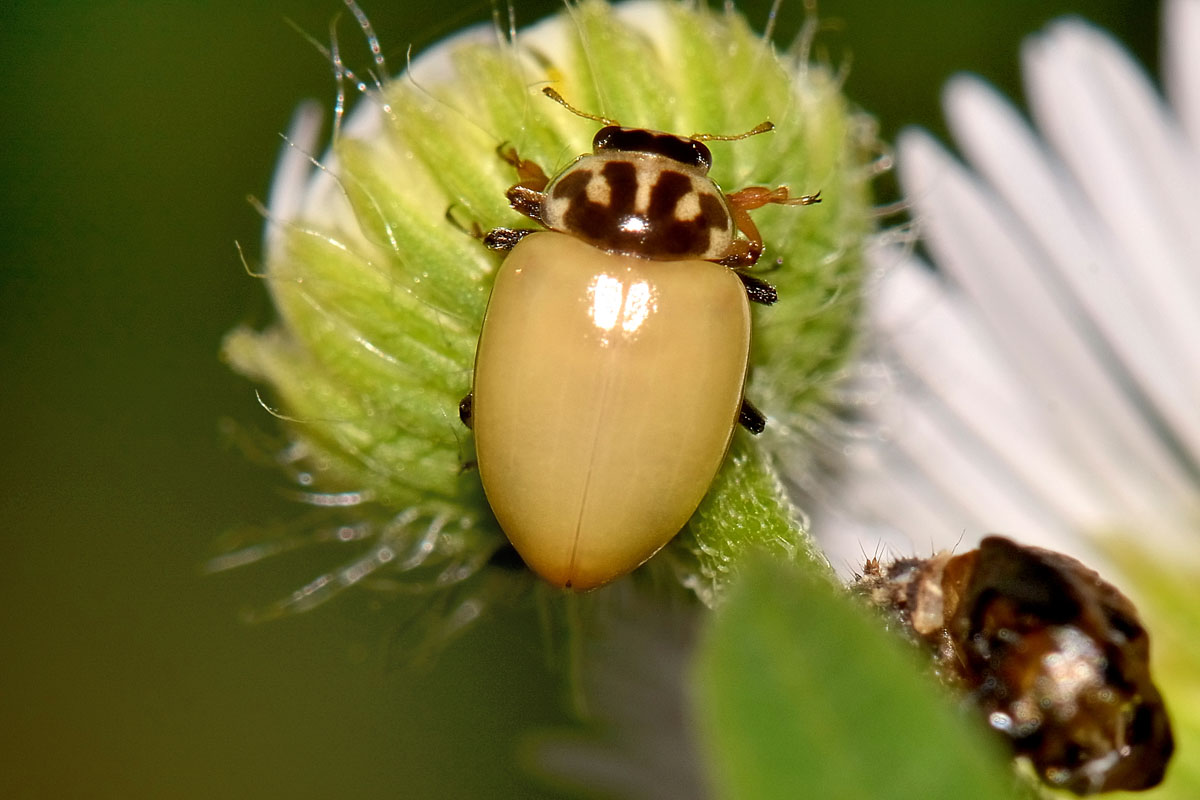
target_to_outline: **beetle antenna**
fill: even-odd
[[[735,141],[745,139],[760,134],[772,131],[775,127],[773,123],[769,121],[764,121],[750,130],[734,135],[724,135],[701,133],[691,135],[689,138],[695,141]]]
[[[619,125],[616,121],[609,118],[585,112],[575,107],[563,98],[561,94],[551,87],[547,86],[542,89],[543,94],[561,105],[572,113],[580,117],[598,122],[608,126]]]

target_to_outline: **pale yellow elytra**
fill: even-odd
[[[606,253],[565,234],[543,231],[523,239],[504,262],[493,289],[477,353],[473,401],[477,461],[487,497],[503,530],[529,567],[555,585],[587,589],[607,582],[644,562],[680,530],[704,496],[726,453],[741,405],[750,341],[750,314],[744,286],[728,268],[706,261],[658,261]]]

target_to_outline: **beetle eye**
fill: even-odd
[[[593,152],[621,149],[619,146],[619,136],[621,129],[619,126],[606,126],[597,131],[593,139]],[[618,143],[614,143],[614,139],[617,139]]]

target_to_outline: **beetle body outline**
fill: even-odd
[[[804,205],[820,202],[819,195],[792,197],[786,187],[751,187],[726,195],[708,175],[712,155],[703,140],[734,140],[771,130],[769,122],[738,136],[680,135],[616,125],[612,120],[578,112],[549,88],[545,93],[571,111],[605,124],[593,138],[593,153],[583,155],[552,177],[505,144],[497,152],[516,169],[519,181],[506,192],[511,206],[542,226],[537,229],[496,228],[481,237],[488,247],[510,253],[498,272],[481,330],[472,392],[459,406],[463,421],[475,429],[477,461],[484,490],[503,530],[526,563],[550,584],[580,590],[595,588],[635,569],[673,538],[696,510],[724,460],[738,423],[754,434],[763,431],[766,418],[742,397],[749,364],[750,302],[770,305],[777,299],[773,286],[742,271],[756,263],[765,245],[747,211],[769,204]]]

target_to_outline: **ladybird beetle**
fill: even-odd
[[[593,153],[582,155],[553,177],[503,144],[498,153],[516,169],[519,181],[506,192],[512,207],[542,226],[538,229],[496,228],[482,237],[488,247],[509,252],[495,278],[478,342],[472,391],[460,405],[461,420],[474,429],[478,469],[485,493],[503,531],[529,567],[553,585],[579,590],[595,588],[635,569],[662,547],[683,527],[707,492],[727,452],[737,423],[758,434],[766,419],[743,398],[749,355],[751,325],[748,300],[769,305],[777,299],[774,287],[741,271],[755,263],[763,249],[762,238],[746,211],[768,204],[802,205],[819,202],[819,196],[791,197],[787,188],[752,187],[726,195],[708,175],[712,155],[704,140],[738,140],[773,128],[769,122],[738,136],[680,135],[617,125],[614,121],[576,110],[551,88],[543,92],[572,112],[603,124],[593,139]]]
[[[935,667],[944,681],[965,691],[992,729],[1005,737],[1016,754],[1027,758],[1047,785],[1081,794],[1149,789],[1161,782],[1175,746],[1165,705],[1150,676],[1148,635],[1132,602],[1080,562],[1061,554],[992,536],[983,539],[978,549],[957,555],[942,553],[929,560],[901,559],[884,569],[875,561],[868,563],[857,586],[875,604],[890,612],[913,638],[933,650]]]

